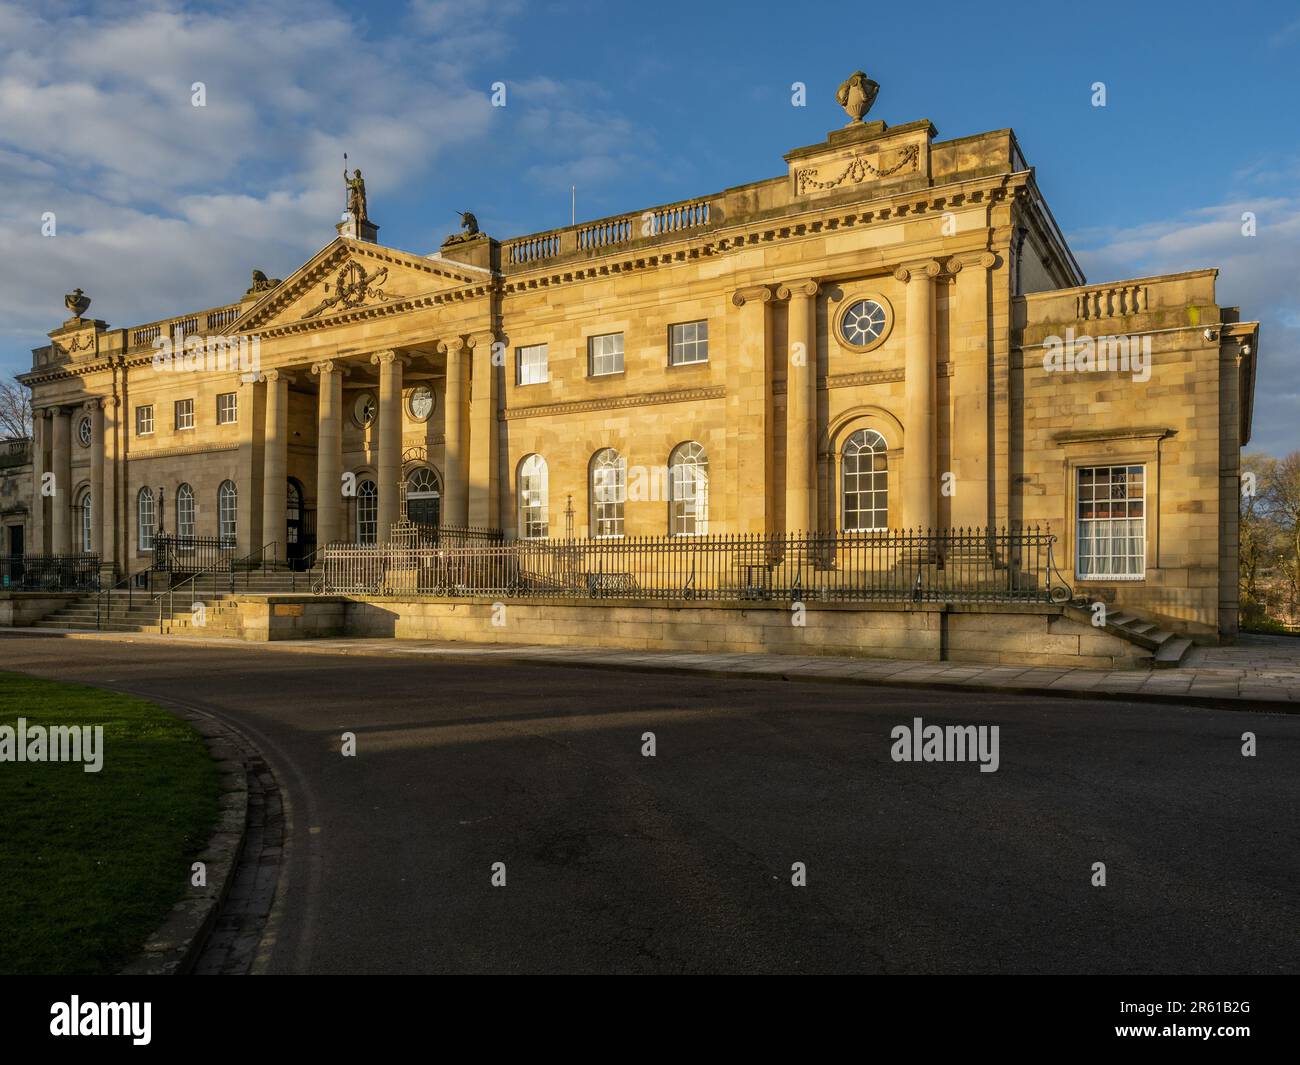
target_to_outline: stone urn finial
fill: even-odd
[[[858,69],[842,83],[836,93],[836,99],[849,116],[850,121],[846,125],[862,122],[865,115],[873,105],[880,88],[879,84],[870,78],[862,71]]]
[[[91,304],[91,299],[85,295],[80,288],[76,288],[72,293],[65,295],[65,307],[77,318],[82,317]]]

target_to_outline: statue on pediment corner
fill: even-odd
[[[465,242],[476,238],[481,235],[476,216],[470,212],[457,212],[461,219],[461,226],[462,232],[449,235],[444,241],[442,246],[447,246]]]
[[[282,283],[281,279],[269,279],[265,273],[259,269],[253,269],[252,274],[252,283],[244,295],[245,298],[268,291],[278,286]]]
[[[841,105],[849,116],[850,121],[845,125],[852,125],[863,121],[865,115],[872,107],[879,91],[880,85],[869,77],[862,71],[858,69],[842,83],[836,93],[837,102]]]

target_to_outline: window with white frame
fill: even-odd
[[[154,495],[150,488],[146,487],[139,490],[137,503],[138,550],[142,552],[152,551],[153,546],[153,540],[156,527],[156,509]]]
[[[153,404],[137,406],[136,411],[136,430],[138,436],[149,435],[154,432],[154,409]]]
[[[705,320],[670,325],[669,365],[681,365],[706,362],[708,358],[708,324]]]
[[[373,480],[367,479],[358,483],[356,498],[356,542],[360,544],[374,544],[378,542],[378,493],[376,484]]]
[[[694,441],[687,441],[674,448],[669,459],[669,533],[674,536],[706,535],[708,531],[709,477],[708,457],[702,445]]]
[[[1076,472],[1076,576],[1082,579],[1107,580],[1135,580],[1144,578],[1146,549],[1145,502],[1145,465],[1120,465],[1114,466],[1080,467]]]
[[[531,453],[520,462],[518,478],[519,534],[523,539],[545,539],[548,535],[548,468],[543,456]]]
[[[624,362],[623,333],[613,333],[588,337],[589,369],[589,376],[598,376],[624,372]]]
[[[237,392],[218,394],[216,401],[216,424],[236,424],[238,419]]]
[[[183,483],[177,488],[176,497],[176,533],[178,541],[178,549],[184,551],[193,549],[192,539],[195,535],[195,498],[191,484]],[[185,541],[191,541],[188,545]]]
[[[590,484],[591,496],[590,519],[591,535],[596,538],[621,537],[624,533],[624,511],[626,499],[626,461],[614,448],[606,448],[596,453],[591,462]]]
[[[83,553],[91,553],[93,549],[93,519],[92,494],[87,489],[83,494],[80,501],[81,533],[81,549]]]
[[[222,546],[233,548],[237,541],[238,508],[237,490],[233,481],[224,480],[218,488],[218,532]]]
[[[863,429],[849,435],[842,452],[842,472],[843,530],[848,531],[876,531],[888,528],[888,486],[887,445],[881,434],[873,430]]]
[[[192,398],[175,401],[175,427],[177,431],[194,429],[194,402]]]
[[[548,344],[543,344],[517,347],[517,384],[524,385],[543,383],[548,382]]]

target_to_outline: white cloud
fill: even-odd
[[[1259,357],[1251,449],[1280,454],[1300,449],[1300,198],[1275,197],[1244,199],[1194,210],[1177,217],[1125,229],[1092,229],[1072,236],[1071,242],[1090,281],[1104,281],[1214,267],[1219,269],[1215,293],[1220,306],[1240,306],[1242,319],[1260,321]],[[1256,219],[1256,236],[1243,236],[1243,213],[1252,211]]]

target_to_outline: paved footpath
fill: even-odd
[[[415,655],[506,660],[552,665],[672,673],[940,689],[958,689],[1072,697],[1133,699],[1228,709],[1300,713],[1300,637],[1242,635],[1235,646],[1194,648],[1180,668],[1108,671],[1095,669],[968,665],[941,662],[741,653],[654,652],[584,647],[551,647],[516,644],[479,644],[444,641],[351,638],[280,641],[256,645],[276,651],[368,655]],[[196,642],[215,645],[241,644],[229,639],[140,635],[69,633],[80,638],[132,641]]]

